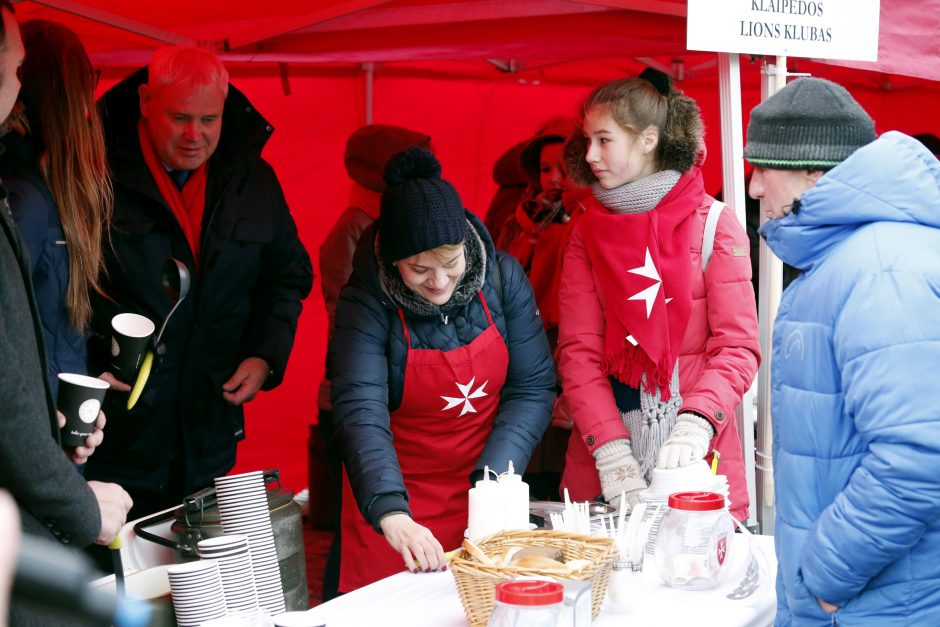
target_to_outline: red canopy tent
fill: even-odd
[[[15,5],[18,20],[40,18],[63,22],[78,32],[101,72],[101,91],[148,60],[153,49],[166,43],[193,42],[208,44],[222,52],[236,84],[277,129],[264,152],[277,171],[305,243],[315,261],[321,241],[344,206],[348,185],[341,160],[347,135],[367,121],[404,125],[430,134],[447,178],[456,184],[467,207],[483,214],[496,188],[490,177],[493,163],[505,149],[528,136],[547,118],[561,114],[575,115],[580,101],[594,85],[654,65],[674,75],[679,86],[700,102],[709,132],[706,181],[712,193],[721,186],[717,55],[688,52],[685,47],[685,2],[673,0],[280,0],[271,2],[166,0],[151,3],[116,0],[25,0]],[[940,25],[940,1],[882,0],[879,63],[827,63],[790,59],[789,70],[830,78],[846,85],[875,118],[878,130],[940,133],[940,122],[933,116],[940,93],[940,46],[935,35]],[[239,451],[239,469],[279,467],[288,487],[306,486],[306,429],[316,414],[316,389],[323,371],[326,320],[318,285],[304,310],[285,384],[248,405],[247,439]],[[745,112],[760,98],[760,61],[742,59],[742,95]]]

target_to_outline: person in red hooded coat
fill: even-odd
[[[503,227],[496,246],[515,256],[525,270],[532,285],[538,307],[554,356],[558,333],[558,297],[564,252],[570,232],[583,211],[580,201],[590,194],[590,188],[574,184],[568,175],[563,155],[564,144],[575,128],[575,119],[566,117],[556,117],[547,121],[523,147],[519,153],[518,166],[528,183],[527,191]],[[532,457],[524,478],[530,487],[530,493],[535,499],[560,500],[559,487],[572,423],[559,396],[553,409],[553,421]]]

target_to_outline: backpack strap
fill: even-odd
[[[713,252],[717,228],[721,212],[726,205],[720,201],[715,200],[710,207],[706,219],[702,245],[702,269],[704,273]]]

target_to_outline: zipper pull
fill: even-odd
[[[443,321],[444,325],[447,325],[448,323],[449,316],[444,314],[441,314]]]

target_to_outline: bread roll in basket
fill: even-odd
[[[475,543],[467,542],[454,556],[451,567],[465,612],[471,627],[485,627],[495,603],[494,593],[496,585],[503,581],[526,576],[546,576],[561,580],[590,580],[592,584],[592,614],[596,618],[603,602],[616,550],[613,540],[552,530],[526,530],[522,531],[503,531],[487,537]]]

